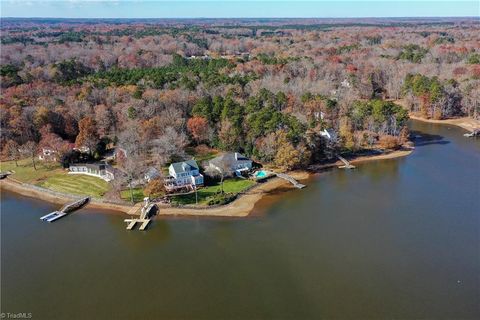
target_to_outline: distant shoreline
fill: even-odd
[[[230,203],[225,205],[213,207],[174,207],[160,204],[157,218],[163,216],[231,217],[246,217],[250,215],[258,201],[276,189],[290,185],[290,183],[277,177],[274,177],[251,188],[247,191],[238,195],[237,199]],[[44,201],[55,204],[63,205],[67,202],[77,197],[73,195],[61,194],[56,194],[45,191],[41,191],[28,184],[22,183],[15,181],[10,178],[6,178],[0,181],[0,190],[6,190],[24,196]],[[358,163],[377,160],[392,159],[406,156],[412,153],[414,149],[403,149],[390,152],[385,154],[360,156],[354,158],[349,161],[352,163]],[[88,205],[89,208],[105,210],[109,210],[118,214],[127,214],[133,206],[125,203],[125,205],[119,204],[107,203],[94,199]],[[333,163],[311,166],[309,171],[293,171],[288,173],[294,178],[301,181],[307,179],[313,175],[329,168],[337,167],[342,164],[340,161]]]
[[[449,119],[439,120],[429,119],[418,116],[411,114],[409,115],[410,119],[428,123],[441,124],[445,124],[454,125],[462,128],[472,133],[474,129],[480,129],[480,120],[476,120],[472,118],[468,117],[455,118]]]

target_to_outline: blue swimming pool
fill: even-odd
[[[262,170],[257,172],[256,173],[256,178],[265,178],[267,175],[268,174],[264,171]]]

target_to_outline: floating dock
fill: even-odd
[[[91,198],[87,197],[82,199],[81,199],[72,203],[64,205],[60,210],[52,212],[44,216],[40,217],[40,220],[48,222],[52,222],[57,220],[82,207],[86,204],[87,204],[90,199]]]

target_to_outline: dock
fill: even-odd
[[[464,136],[467,137],[479,137],[480,135],[480,129],[474,129],[473,131],[469,133],[465,133]]]
[[[299,183],[297,180],[290,176],[284,173],[268,172],[269,173],[274,175],[289,182],[295,187],[299,189],[302,189],[306,187],[306,185]]]
[[[350,164],[350,162],[341,156],[339,154],[337,157],[340,161],[344,163],[344,165],[338,167],[340,168],[351,169],[355,169],[355,166]]]
[[[143,203],[139,203],[134,206],[128,213],[130,215],[136,215],[140,218],[132,218],[124,220],[127,224],[126,230],[133,230],[138,222],[140,225],[139,230],[144,232],[151,221],[150,217],[152,214],[153,209],[157,207],[155,203],[150,203],[149,198],[145,198]]]
[[[12,173],[11,171],[7,171],[5,172],[0,172],[0,179],[3,179],[12,174]]]
[[[60,210],[52,212],[48,214],[41,217],[40,216],[40,220],[48,222],[52,222],[64,217],[70,213],[79,209],[88,203],[90,199],[91,198],[87,197],[65,205],[60,209]]]

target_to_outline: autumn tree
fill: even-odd
[[[8,140],[4,146],[2,152],[3,156],[7,159],[11,161],[15,161],[15,165],[18,166],[17,160],[18,161],[20,157],[19,145],[13,140]]]
[[[151,180],[146,186],[143,193],[145,194],[151,198],[154,198],[159,196],[165,193],[165,189],[164,182],[162,178],[158,178]]]
[[[311,155],[310,151],[302,144],[295,146],[289,141],[287,137],[287,133],[283,130],[279,130],[276,132],[276,136],[277,150],[275,156],[274,162],[276,166],[280,167],[286,170],[290,170],[296,168],[301,167],[305,165],[309,162]]]
[[[75,141],[76,148],[87,147],[91,155],[95,149],[98,142],[99,138],[97,133],[96,124],[93,118],[88,116],[79,121],[78,125],[79,131]]]
[[[187,123],[187,127],[193,138],[197,143],[199,143],[208,139],[210,134],[210,130],[207,119],[206,119],[202,117],[195,116],[191,118],[190,118]]]

